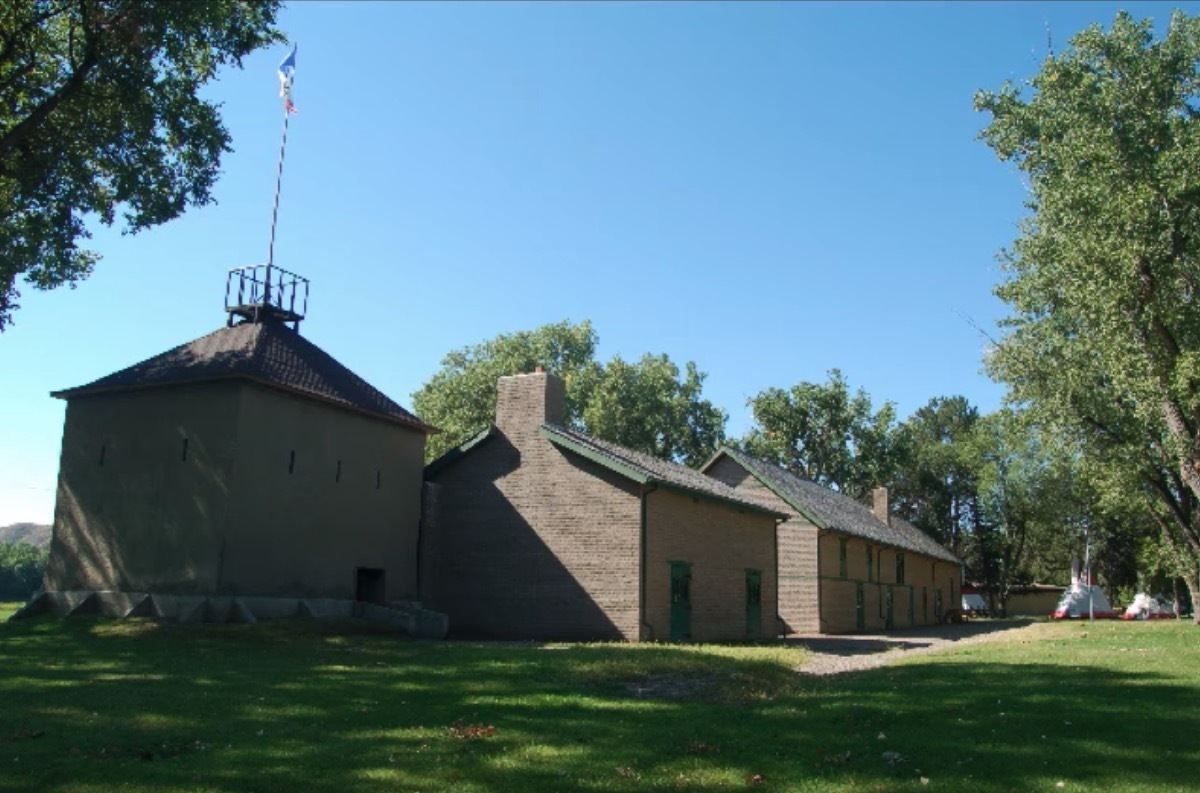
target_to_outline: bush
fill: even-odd
[[[0,543],[0,600],[21,600],[29,598],[33,592],[41,588],[43,574],[48,560],[49,552],[24,542],[18,543]]]

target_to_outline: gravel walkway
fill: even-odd
[[[805,647],[813,655],[796,671],[814,675],[832,675],[881,667],[904,657],[938,651],[963,644],[1015,638],[1020,634],[1029,632],[1034,623],[1028,620],[1001,620],[909,629],[886,634],[838,636],[820,635],[791,635],[785,641]]]

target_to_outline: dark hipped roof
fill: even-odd
[[[861,537],[878,543],[916,552],[962,565],[961,560],[911,524],[892,516],[890,525],[878,519],[871,510],[854,499],[796,475],[778,466],[733,449],[723,448],[702,469],[707,470],[723,455],[729,456],[787,503],[819,527]]]
[[[435,431],[305,338],[278,322],[266,321],[259,323],[247,323],[224,328],[85,385],[51,393],[55,397],[67,399],[90,394],[228,379],[246,379],[407,425],[427,432]]]
[[[540,433],[557,446],[576,453],[640,484],[653,484],[727,502],[743,508],[748,508],[782,518],[786,515],[746,497],[724,484],[685,466],[595,438],[559,425],[543,424]]]

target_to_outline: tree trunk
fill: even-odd
[[[1200,626],[1200,601],[1197,600],[1200,595],[1200,570],[1196,570],[1189,579],[1185,579],[1191,599],[1192,609],[1192,620],[1195,625]]]

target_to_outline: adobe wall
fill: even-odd
[[[425,435],[418,430],[256,384],[243,384],[238,415],[240,434],[235,464],[234,531],[226,538],[221,593],[354,599],[356,593],[356,568],[383,569],[386,601],[417,599],[417,559]]]
[[[418,431],[261,386],[233,381],[158,388],[73,398],[68,402],[51,557],[44,583],[49,590],[89,589],[176,594],[209,594],[354,598],[355,567],[384,568],[387,599],[411,599],[416,597],[416,557],[424,435]]]
[[[237,446],[239,386],[232,383],[211,383],[72,398],[67,402],[50,558],[44,580],[46,590],[90,589],[187,594],[216,592],[220,580],[223,543],[232,519],[229,504]]]

